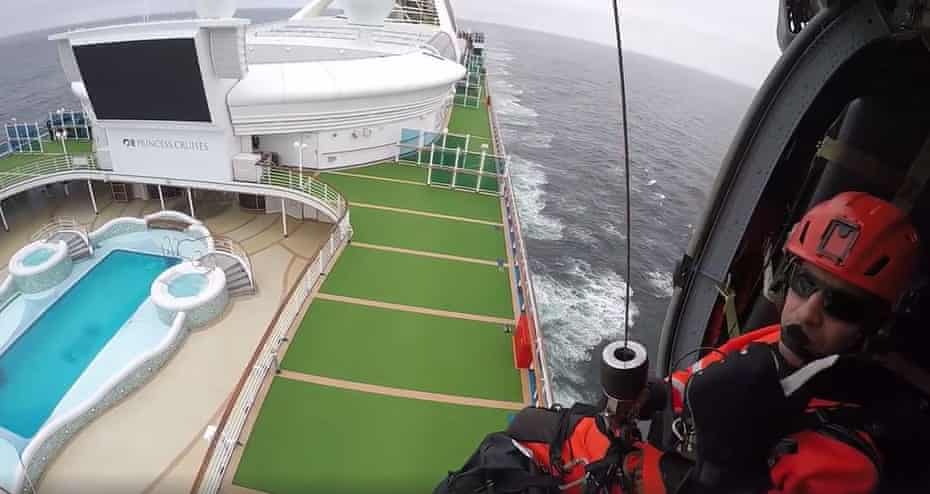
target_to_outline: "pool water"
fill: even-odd
[[[23,265],[31,267],[37,266],[47,261],[53,254],[53,250],[49,248],[40,248],[23,257]]]
[[[151,284],[160,273],[177,263],[177,259],[120,250],[114,250],[96,265],[46,310],[0,357],[0,426],[23,438],[31,438],[48,418],[64,396],[101,350],[137,310],[149,295]]]
[[[181,298],[194,296],[200,293],[206,287],[208,279],[204,275],[196,273],[185,273],[169,281],[168,287],[168,291],[172,296]]]

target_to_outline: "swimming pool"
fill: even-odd
[[[0,426],[23,438],[31,438],[47,419],[64,396],[101,350],[139,308],[148,296],[151,284],[158,275],[179,261],[174,258],[115,249],[98,263],[36,319],[0,356]]]

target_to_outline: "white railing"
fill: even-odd
[[[169,184],[168,179],[158,177],[124,174],[111,171],[98,169],[92,156],[69,156],[61,155],[46,158],[0,173],[0,198],[13,195],[34,186],[43,185],[55,182],[55,175],[72,175],[69,180],[74,178],[104,181],[108,182],[119,181],[149,184]],[[346,208],[346,201],[337,191],[318,179],[308,175],[301,176],[291,170],[259,165],[258,183],[297,194],[283,194],[285,198],[305,203],[322,211],[336,221],[344,215]],[[254,182],[244,183],[240,181],[228,182],[217,182],[200,180],[171,179],[171,185],[198,188],[210,190],[219,190],[253,194],[264,192],[274,195],[281,195],[279,191],[268,190],[264,191],[254,186]],[[308,195],[313,201],[304,200]]]
[[[69,155],[56,155],[37,160],[8,171],[0,172],[0,191],[29,181],[55,174],[86,170],[97,170],[96,163],[92,156],[82,156],[78,159]]]
[[[431,0],[426,2],[422,3],[423,7],[419,7],[414,5],[395,5],[394,9],[387,20],[398,22],[405,22],[419,24],[425,24],[438,25],[439,21],[438,14]]]
[[[218,253],[225,254],[232,257],[240,262],[244,268],[249,278],[250,284],[253,288],[255,285],[252,264],[250,257],[248,253],[241,244],[228,237],[222,236],[215,236],[213,250]]]
[[[85,226],[79,223],[76,219],[69,217],[56,217],[50,222],[43,226],[31,236],[30,241],[32,242],[49,239],[57,233],[63,231],[73,232],[77,233],[87,240],[87,231]]]
[[[335,210],[338,217],[342,217],[346,210],[346,202],[342,195],[336,190],[324,182],[308,174],[301,174],[292,169],[260,164],[259,183],[273,186],[286,188],[304,193],[324,202]]]
[[[314,259],[305,269],[298,283],[293,286],[285,302],[267,330],[237,387],[234,401],[226,411],[217,428],[206,456],[206,461],[195,482],[196,493],[205,494],[214,494],[219,491],[235,448],[240,444],[240,438],[247,419],[256,403],[258,393],[270,372],[279,365],[278,352],[287,334],[299,315],[301,308],[321,278],[322,274],[331,267],[339,250],[344,246],[351,235],[348,212],[331,230],[328,242],[321,248]]]
[[[401,45],[406,46],[419,46],[426,45],[432,37],[432,33],[406,32],[386,29],[378,27],[353,25],[339,25],[333,24],[323,25],[301,24],[274,24],[254,30],[253,35],[257,38],[265,37],[274,38],[302,38],[344,40],[353,41],[367,38],[377,43]]]
[[[518,208],[513,193],[509,163],[506,163],[504,172],[502,176],[503,180],[501,198],[504,208],[507,225],[515,251],[514,254],[515,262],[519,265],[520,279],[516,282],[523,287],[525,310],[532,322],[532,326],[535,330],[534,345],[534,351],[539,381],[537,388],[542,388],[539,394],[542,399],[540,405],[545,406],[553,405],[551,384],[543,340],[541,322],[538,315],[536,298],[521,228]],[[488,105],[496,154],[508,157],[503,141],[498,119],[493,107],[493,98],[490,98],[491,105]],[[488,82],[487,93],[490,97],[490,88]]]

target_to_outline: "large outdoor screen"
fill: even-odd
[[[74,51],[82,77],[98,119],[175,121],[192,122],[210,122],[211,120],[194,42],[191,38],[135,41],[75,46]]]

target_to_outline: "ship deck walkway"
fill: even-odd
[[[462,463],[486,433],[506,427],[508,416],[525,404],[525,376],[513,366],[512,334],[515,307],[499,197],[427,186],[426,169],[398,163],[388,163],[320,175],[322,180],[339,190],[349,201],[354,240],[344,250],[282,349],[281,374],[271,380],[243,435],[245,446],[234,458],[226,485],[232,491],[242,488],[278,494],[305,492],[430,492],[449,469]],[[449,129],[490,138],[487,110],[455,107]]]

